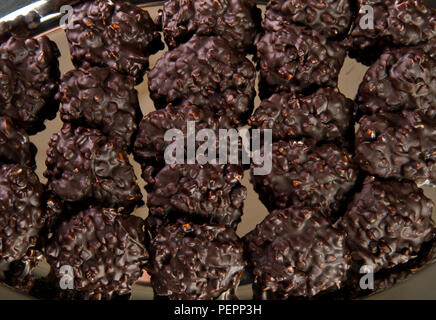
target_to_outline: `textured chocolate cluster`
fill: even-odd
[[[408,111],[404,111],[401,113],[380,113],[370,116],[364,116],[359,123],[360,126],[356,135],[356,162],[359,163],[360,167],[371,174],[386,178],[408,179],[414,181],[419,185],[424,185],[430,183],[436,183],[436,125],[434,121],[423,118],[416,112]]]
[[[436,45],[436,41],[432,47],[429,42],[427,45],[408,48],[390,49],[386,50],[381,56],[368,70],[360,86],[357,98],[357,102],[362,113],[373,113],[381,111],[390,112],[397,112],[405,109],[412,110],[416,110],[428,117],[432,118],[436,118],[436,56],[434,56]]]
[[[46,213],[43,209],[43,187],[37,176],[29,167],[15,164],[5,164],[0,169],[0,258],[9,263],[14,261],[23,260],[34,256],[34,252],[38,241],[40,231],[44,226],[46,217]]]
[[[231,124],[228,118],[224,116],[217,118],[212,110],[208,107],[200,107],[187,103],[183,103],[175,107],[171,104],[165,108],[146,114],[140,123],[139,128],[134,146],[134,154],[137,161],[143,164],[153,164],[151,163],[162,164],[164,161],[164,154],[167,147],[179,139],[179,136],[175,137],[170,141],[165,141],[165,134],[172,129],[178,129],[183,133],[183,137],[185,141],[185,157],[187,153],[186,149],[188,145],[188,122],[194,122],[196,134],[203,129],[211,129],[216,133],[216,137],[219,138],[219,129],[226,129],[231,128]],[[195,135],[193,138],[197,148],[205,142],[196,142]]]
[[[75,6],[71,20],[73,27],[66,30],[73,61],[76,66],[81,66],[86,68],[90,66],[107,66],[123,74],[134,76],[137,82],[141,82],[149,63],[148,57],[162,48],[159,31],[147,11],[141,9],[125,1],[94,0]]]
[[[147,203],[150,216],[147,221],[152,232],[161,225],[182,217],[186,217],[194,221],[213,222],[236,228],[241,219],[244,199],[246,199],[247,192],[245,187],[240,184],[243,177],[243,169],[240,165],[197,164],[185,164],[167,165],[155,175],[151,174],[154,169],[150,167],[144,169],[143,177],[148,183],[147,189],[148,195]]]
[[[147,236],[144,221],[139,217],[127,215],[121,215],[112,209],[107,209],[91,207],[73,216],[69,221],[65,221],[55,232],[45,249],[46,258],[59,282],[65,276],[62,266],[71,266],[74,286],[75,290],[96,294],[126,294],[130,293],[132,285],[141,276],[141,272],[150,259],[146,246],[149,240]]]
[[[231,48],[226,41],[218,37],[204,37],[194,36],[191,40],[166,53],[157,61],[156,66],[149,72],[149,90],[157,108],[163,108],[169,103],[176,105],[184,101],[200,106],[208,106],[219,116],[227,116],[236,124],[244,123],[252,112],[254,105],[256,72],[252,63],[235,49]]]
[[[44,129],[44,120],[53,118],[58,110],[58,103],[55,102],[54,97],[57,90],[60,72],[58,58],[60,54],[56,44],[44,36],[37,38],[25,38],[16,36],[12,36],[0,44],[0,104],[2,107],[0,111],[1,115],[10,117],[30,134],[33,134]]]
[[[33,167],[35,164],[36,147],[31,143],[27,134],[24,130],[18,128],[9,117],[0,117],[0,164],[18,164]]]
[[[254,276],[254,283],[265,292],[271,292],[284,299],[290,296],[298,296],[311,297],[319,293],[330,289],[335,290],[339,289],[346,277],[346,273],[350,265],[350,257],[345,240],[345,233],[334,229],[329,222],[316,208],[293,207],[283,210],[276,210],[270,213],[253,231],[246,235],[244,239],[248,257],[248,264]]]
[[[291,24],[304,25],[316,30],[322,34],[330,38],[334,38],[343,36],[347,34],[351,26],[353,14],[352,8],[352,4],[350,0],[272,0],[267,3],[265,18],[263,22],[263,27],[267,30],[276,31],[285,25]]]
[[[195,34],[209,36],[219,36],[228,42],[231,46],[239,51],[244,52],[252,48],[255,37],[260,30],[261,18],[261,13],[254,0],[208,0],[199,2],[195,0],[179,1],[181,0],[169,0],[164,3],[163,9],[159,11],[158,24],[161,25],[166,42],[171,49],[188,40]]]
[[[436,10],[431,8],[427,7],[424,0],[358,0],[358,5],[359,13],[356,18],[352,32],[350,37],[353,43],[350,55],[361,62],[369,65],[377,59],[386,47],[395,46],[411,46],[428,41],[436,36]],[[364,6],[369,6],[373,9],[374,15],[373,19],[374,29],[362,28],[368,21],[366,17],[368,13],[364,10]]]
[[[142,116],[135,86],[135,80],[131,77],[122,75],[107,68],[94,67],[87,70],[83,69],[79,69],[71,71],[64,75],[56,98],[61,101],[62,105],[60,109],[61,119],[65,122],[70,122],[76,125],[81,126],[98,129],[103,133],[113,138],[120,144],[130,148],[133,143],[132,139],[138,127],[139,122]]]
[[[272,171],[267,175],[253,175],[253,169],[262,165],[252,163],[252,169],[251,180],[260,199],[269,210],[299,206],[319,206],[324,213],[329,214],[339,210],[343,201],[347,198],[348,194],[353,188],[358,176],[358,170],[353,161],[353,156],[345,149],[329,143],[317,147],[314,140],[306,139],[300,141],[280,141],[272,144]],[[263,147],[259,153],[263,154],[265,149]]]
[[[431,216],[434,205],[432,201],[424,196],[423,191],[412,182],[406,181],[401,182],[393,179],[383,180],[372,177],[367,177],[363,185],[362,191],[356,194],[347,212],[339,224],[347,233],[347,243],[351,251],[353,263],[360,267],[364,265],[372,266],[375,272],[384,268],[391,268],[416,257],[423,243],[434,238],[433,223]]]
[[[243,271],[246,264],[243,257],[243,244],[233,229],[213,224],[196,224],[179,221],[161,228],[151,243],[152,269],[151,281],[156,294],[162,296],[166,296],[171,299],[196,300],[208,300],[215,299],[227,291],[237,287],[242,276]]]
[[[281,26],[275,31],[266,31],[264,35],[257,41],[257,56],[259,61],[260,71],[260,90],[259,95],[263,98],[267,98],[271,93],[275,92],[286,91],[297,92],[319,86],[327,86],[336,87],[338,83],[338,77],[347,53],[347,41],[331,41],[317,31],[306,27],[287,24]]]
[[[306,96],[293,94],[284,92],[272,95],[271,97],[261,102],[260,106],[255,112],[249,120],[250,127],[260,129],[272,129],[273,141],[284,140],[306,137],[312,138],[318,141],[343,141],[348,138],[347,135],[352,135],[352,124],[354,124],[353,113],[355,108],[353,101],[341,94],[337,88],[320,88],[315,93]]]
[[[65,201],[74,202],[89,202],[102,204],[107,207],[125,207],[128,211],[141,201],[142,197],[134,171],[123,148],[96,129],[86,129],[82,127],[74,128],[69,124],[64,124],[62,129],[51,137],[46,161],[47,169],[43,174],[48,180],[48,189]]]

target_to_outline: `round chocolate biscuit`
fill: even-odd
[[[425,0],[358,0],[358,8],[359,12],[355,19],[354,26],[350,36],[352,43],[352,47],[350,51],[350,56],[365,64],[370,65],[381,55],[385,48],[403,46],[411,46],[426,42],[436,36],[436,10],[426,6]],[[369,23],[372,19],[373,26]]]
[[[283,25],[278,30],[272,31],[266,31],[264,35],[257,41],[257,57],[259,62],[260,72],[260,90],[259,94],[262,98],[266,98],[273,93],[282,91],[295,92],[307,91],[317,87],[325,86],[336,87],[338,83],[338,77],[347,53],[347,45],[346,41],[333,41],[328,39],[317,31],[311,28],[294,25]]]
[[[356,134],[356,161],[362,169],[373,175],[386,178],[408,179],[414,181],[419,185],[436,184],[436,125],[434,121],[421,117],[418,113],[411,111],[404,111],[401,113],[380,113],[370,116],[366,116],[362,117],[359,123],[359,128]]]
[[[336,213],[341,207],[343,201],[347,199],[355,184],[358,176],[358,169],[354,163],[352,154],[345,149],[329,143],[316,146],[314,140],[304,139],[300,141],[281,141],[273,143],[271,147],[271,172],[265,175],[256,174],[255,170],[265,166],[269,156],[265,152],[266,146],[262,147],[258,154],[264,159],[262,163],[253,161],[251,168],[251,181],[260,199],[268,209],[283,209],[292,206],[319,206],[322,212],[326,214]]]
[[[252,231],[244,237],[245,246],[248,258],[248,265],[254,277],[254,284],[264,292],[273,293],[275,298],[285,299],[291,296],[311,297],[323,291],[339,289],[346,277],[346,273],[350,265],[350,256],[346,245],[344,232],[336,230],[323,215],[314,208],[303,208],[292,207],[284,210],[276,210],[271,213]]]
[[[243,203],[247,195],[247,190],[241,183],[243,172],[242,166],[227,164],[197,164],[181,164],[167,165],[155,174],[150,174],[149,168],[145,168],[143,176],[148,183],[147,189],[148,193],[147,205],[149,209],[149,217],[147,221],[152,231],[169,221],[174,221],[181,217],[202,222],[213,222],[236,228],[237,224],[241,221]]]
[[[347,34],[351,26],[353,14],[352,2],[349,0],[277,0],[272,0],[267,3],[265,17],[263,24],[264,29],[272,31],[278,30],[284,25],[291,24],[304,25],[316,30],[322,34],[330,38],[340,37]]]
[[[138,99],[138,94],[135,88],[135,80],[131,77],[122,75],[108,68],[94,67],[87,70],[83,69],[72,70],[64,75],[61,81],[59,92],[56,97],[62,104],[60,111],[61,119],[65,122],[70,122],[80,126],[99,129],[102,133],[115,139],[120,144],[130,149],[134,141],[132,141],[142,115]]]
[[[194,36],[189,41],[166,53],[157,61],[155,66],[149,73],[149,91],[157,109],[163,108],[170,103],[177,105],[184,101],[200,106],[208,106],[216,113],[218,117],[225,116],[229,117],[236,125],[244,123],[252,112],[254,105],[256,72],[252,63],[229,45],[226,41],[218,37],[204,37]]]
[[[122,207],[126,210],[132,210],[137,204],[141,202],[142,196],[133,168],[124,149],[119,145],[96,129],[87,129],[82,127],[74,128],[69,124],[64,124],[61,130],[52,136],[48,146],[46,163],[47,169],[43,174],[48,180],[48,189],[63,200],[70,202],[97,203],[110,207]]]
[[[46,213],[43,207],[43,187],[37,176],[29,167],[15,164],[7,164],[0,167],[0,259],[9,263],[15,261],[21,260],[25,261],[29,257],[34,256],[35,247],[37,246],[40,231],[44,227],[46,219]]]
[[[233,229],[224,227],[223,225],[186,223],[181,221],[161,227],[156,237],[151,242],[152,269],[151,276],[151,282],[156,295],[167,297],[174,300],[215,300],[227,291],[236,289],[242,276],[243,271],[246,264],[243,255],[243,244]]]
[[[360,85],[356,100],[358,104],[361,113],[374,113],[382,111],[395,113],[404,110],[416,110],[430,118],[436,118],[436,74],[434,70],[436,69],[436,57],[433,52],[428,52],[428,48],[424,46],[417,46],[417,47],[394,49],[390,49],[383,53],[379,59],[369,68],[364,77],[363,81]]]
[[[148,12],[137,7],[126,1],[93,0],[75,6],[73,14],[70,18],[71,27],[67,28],[66,33],[69,43],[73,62],[77,67],[81,66],[87,68],[91,66],[107,66],[123,74],[133,76],[138,83],[142,81],[149,64],[149,56],[162,48],[159,32]]]
[[[312,138],[318,141],[345,141],[352,132],[351,126],[354,125],[353,114],[355,108],[353,100],[348,99],[335,88],[320,88],[315,93],[308,95],[296,95],[285,92],[275,94],[261,102],[260,106],[254,113],[249,120],[249,124],[252,128],[264,130],[268,129],[272,130],[273,141],[295,139],[306,137]]]
[[[252,0],[208,0],[204,1],[190,0],[171,0],[165,2],[162,10],[159,11],[158,23],[162,26],[164,37],[167,44],[170,49],[174,48],[190,39],[194,34],[209,36],[218,36],[227,41],[229,45],[241,52],[246,52],[252,49],[255,36],[256,36],[260,29],[261,17],[261,12],[256,6],[256,2]]]
[[[360,192],[355,195],[353,200],[350,204],[347,212],[338,225],[347,232],[347,243],[351,251],[352,259],[358,270],[363,266],[371,267],[373,272],[386,268],[391,268],[397,265],[402,264],[416,257],[423,243],[430,240],[434,237],[433,223],[431,215],[434,205],[412,181],[398,181],[393,179],[385,180],[367,177]]]
[[[60,74],[58,58],[60,55],[57,45],[45,36],[37,38],[24,38],[13,36],[0,45],[0,104],[2,107],[0,111],[0,115],[4,116],[8,116],[21,127],[25,129],[28,134],[34,134],[45,129],[44,122],[47,119],[53,119],[58,111],[58,103],[53,99],[58,87],[59,78]]]
[[[142,269],[149,263],[149,256],[146,246],[149,241],[144,222],[141,218],[134,216],[117,214],[116,210],[90,207],[74,216],[60,225],[45,248],[45,253],[47,260],[51,267],[51,271],[57,279],[68,287],[72,284],[74,290],[95,294],[116,294],[121,295],[130,293],[132,285],[137,281],[142,273]],[[70,277],[64,277],[68,270]]]

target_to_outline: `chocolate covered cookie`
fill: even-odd
[[[156,66],[149,72],[149,89],[156,108],[163,108],[170,103],[176,105],[184,101],[200,106],[208,106],[219,116],[227,116],[237,125],[245,122],[252,111],[254,106],[256,72],[252,63],[240,53],[234,49],[224,40],[218,37],[204,37],[194,36],[189,41],[166,53],[156,62]]]
[[[243,244],[233,229],[224,227],[223,225],[186,223],[180,221],[161,228],[151,243],[152,269],[151,280],[155,293],[160,296],[164,296],[174,300],[211,300],[216,299],[230,290],[236,289],[242,276],[243,271],[246,264],[243,255]]]
[[[291,296],[310,297],[327,290],[338,290],[341,286],[346,277],[346,273],[350,265],[350,257],[345,240],[345,233],[332,227],[327,219],[314,208],[301,208],[293,207],[283,210],[276,210],[271,213],[252,231],[244,237],[245,246],[248,257],[249,269],[253,272],[255,285],[267,295],[273,294],[276,299],[284,299]]]
[[[227,1],[219,0],[209,0],[205,1],[193,0],[184,1],[178,0],[171,0],[165,2],[162,10],[159,11],[158,23],[162,28],[166,43],[172,49],[188,40],[195,34],[209,36],[218,36],[224,39],[234,48],[241,52],[245,52],[252,49],[255,36],[259,32],[261,19],[261,13],[254,0],[231,0]]]
[[[76,125],[98,129],[103,133],[113,138],[120,144],[130,149],[134,141],[132,141],[142,115],[138,99],[138,94],[135,88],[135,79],[129,76],[124,76],[108,68],[95,67],[88,69],[79,69],[71,71],[64,75],[61,82],[57,99],[61,101],[62,105],[60,109],[61,119],[65,122],[70,122]]]
[[[132,210],[141,201],[142,197],[136,177],[127,155],[122,147],[96,129],[86,129],[82,127],[74,128],[68,124],[64,124],[63,128],[51,137],[47,154],[46,164],[47,168],[43,175],[48,179],[48,190],[67,202],[95,203],[102,204],[107,207],[117,207]]]
[[[358,270],[365,265],[371,267],[374,272],[404,263],[416,257],[423,243],[434,238],[433,223],[431,216],[434,205],[413,182],[405,181],[401,182],[393,179],[383,180],[372,177],[367,177],[363,185],[362,191],[356,194],[340,224],[347,233],[347,243],[351,251],[353,262]]]
[[[148,57],[162,48],[160,35],[148,12],[137,7],[125,1],[94,0],[75,6],[73,14],[70,19],[72,26],[66,30],[73,62],[77,67],[81,66],[87,68],[91,66],[107,66],[123,74],[133,76],[139,84],[142,80],[149,63]]]

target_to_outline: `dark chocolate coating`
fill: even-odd
[[[161,49],[160,35],[148,12],[137,7],[126,1],[95,0],[86,2],[75,7],[72,18],[73,27],[66,30],[68,40],[73,61],[76,66],[81,66],[86,68],[90,66],[107,66],[123,74],[130,75],[134,77],[138,83],[141,82],[149,64],[148,56]]]
[[[108,207],[124,207],[129,210],[139,203],[142,197],[134,171],[123,148],[96,129],[86,129],[82,127],[74,128],[68,124],[64,124],[63,128],[51,137],[46,161],[47,169],[43,174],[48,180],[48,189],[65,201],[74,202],[94,202],[102,204]]]
[[[115,139],[120,144],[129,149],[133,143],[132,139],[138,127],[139,122],[142,116],[135,86],[135,81],[132,77],[124,76],[108,68],[93,67],[88,70],[80,69],[71,71],[64,75],[62,79],[57,97],[62,103],[60,110],[61,119],[65,122],[70,122],[81,126],[98,129],[103,133]]]
[[[417,110],[423,114],[431,118],[436,118],[436,59],[435,52],[428,52],[424,46],[417,46],[417,47],[394,49],[387,50],[369,69],[360,85],[357,97],[357,102],[362,113],[373,113],[381,111],[390,112],[397,112],[405,109],[412,110]]]
[[[347,212],[338,225],[347,232],[347,243],[351,251],[353,262],[358,270],[364,265],[372,266],[375,272],[385,268],[391,268],[416,257],[423,243],[430,240],[434,235],[433,229],[432,212],[434,205],[413,182],[405,181],[401,182],[393,179],[387,180],[376,179],[372,177],[367,177],[363,185],[362,191],[356,194],[350,204]]]
[[[53,118],[58,110],[58,104],[54,100],[54,96],[57,90],[60,72],[58,58],[60,54],[56,44],[44,36],[34,39],[30,38],[29,39],[13,36],[0,45],[0,104],[2,107],[0,110],[0,115],[7,116],[11,118],[19,125],[25,129],[29,134],[33,134],[44,129],[44,120]]]
[[[330,38],[347,35],[351,25],[353,14],[350,0],[272,0],[267,3],[265,17],[263,24],[264,29],[272,31],[278,30],[281,26],[294,23],[300,25],[304,25],[316,30],[322,34]]]
[[[16,127],[16,126],[9,117],[0,117],[0,164],[16,164],[25,165],[31,167],[35,166],[35,161],[36,147],[30,142],[29,137],[25,131]]]
[[[24,260],[33,256],[40,232],[45,223],[46,213],[43,209],[42,199],[43,195],[43,187],[37,176],[29,167],[13,164],[2,165],[0,172],[0,258],[9,263],[13,261]]]
[[[436,122],[420,117],[418,113],[410,111],[404,111],[401,113],[380,113],[370,116],[365,116],[359,121],[360,126],[356,135],[356,161],[362,169],[373,175],[386,178],[408,179],[414,181],[419,185],[432,184],[436,184]]]
[[[343,41],[331,41],[315,30],[305,27],[294,25],[283,25],[275,31],[266,31],[264,35],[257,41],[257,56],[259,61],[260,71],[260,81],[261,85],[259,94],[261,98],[268,97],[269,93],[284,91],[297,92],[315,87],[324,86],[336,87],[338,83],[338,77],[346,56],[347,50],[347,44]]]
[[[350,132],[350,128],[353,123],[354,126],[353,113],[355,108],[352,100],[348,99],[335,88],[321,88],[314,93],[308,96],[300,95],[296,96],[292,94],[284,92],[272,95],[271,97],[261,102],[260,106],[250,118],[249,123],[253,128],[262,129],[272,129],[273,141],[292,139],[306,137],[312,138],[318,141],[344,141]]]
[[[162,26],[164,37],[167,44],[170,49],[174,48],[190,39],[195,34],[209,36],[218,36],[224,39],[234,48],[241,52],[245,52],[253,46],[254,38],[260,29],[261,17],[260,9],[257,8],[254,0],[208,0],[204,1],[194,0],[169,0],[164,3],[163,9],[159,11],[158,23]]]
[[[165,141],[164,137],[167,131],[171,129],[177,129],[184,133],[185,140],[185,149],[187,146],[187,142],[188,132],[187,134],[188,121],[195,121],[195,130],[196,134],[203,129],[210,129],[214,131],[218,140],[220,128],[227,129],[231,128],[231,124],[228,119],[224,116],[218,119],[210,108],[206,107],[200,107],[187,103],[183,103],[178,106],[169,105],[165,108],[150,113],[145,116],[140,123],[138,132],[134,146],[134,151],[135,159],[142,164],[149,163],[157,163],[161,164],[165,161],[164,154],[167,147],[175,141]],[[200,142],[195,144],[198,148],[204,142]]]
[[[0,22],[0,44],[8,39],[13,36],[25,38],[30,38],[31,33],[40,26],[40,16],[36,11],[31,11],[25,16],[19,16],[13,20],[6,21]]]
[[[160,229],[158,234],[151,242],[152,267],[151,280],[155,292],[161,296],[166,296],[174,300],[208,300],[217,299],[221,294],[230,289],[235,289],[238,285],[246,264],[243,257],[243,244],[233,229],[213,224],[195,224],[179,221],[174,224],[170,224]]]
[[[298,296],[311,297],[323,291],[333,289],[338,290],[345,279],[347,271],[350,265],[350,257],[345,241],[345,233],[334,229],[323,215],[314,208],[301,208],[293,207],[283,210],[276,210],[271,213],[251,232],[244,239],[249,267],[254,276],[254,283],[266,292],[271,292],[285,298],[291,296]]]
[[[218,37],[202,37],[194,36],[189,41],[166,53],[157,61],[156,65],[149,73],[149,90],[157,108],[163,108],[169,103],[178,104],[183,100],[199,106],[208,106],[219,116],[226,116],[233,120],[235,124],[243,123],[252,112],[254,105],[256,72],[252,63],[241,54],[230,47],[226,41]]]
[[[360,22],[367,13],[363,11],[357,15],[351,35],[352,45],[350,56],[365,64],[369,65],[377,59],[386,47],[395,46],[411,46],[426,42],[436,36],[436,10],[431,8],[427,7],[424,0],[358,0],[358,10],[363,6],[368,5],[372,7],[374,11],[374,29],[361,29]]]
[[[148,242],[144,221],[139,217],[119,214],[112,209],[95,208],[91,207],[63,223],[56,231],[45,249],[45,254],[48,262],[51,266],[53,272],[59,280],[65,275],[61,273],[62,266],[70,266],[73,270],[74,289],[80,291],[96,294],[127,294],[131,292],[131,287],[141,275],[141,271],[148,262],[149,256],[146,246]]]
[[[314,140],[307,139],[300,141],[280,141],[272,144],[272,171],[267,175],[254,175],[254,168],[264,166],[252,163],[251,168],[251,181],[260,199],[269,210],[282,209],[292,206],[319,206],[322,211],[327,214],[333,213],[339,210],[343,201],[347,198],[348,194],[353,188],[358,176],[358,170],[353,161],[353,156],[345,149],[329,143],[317,147]],[[264,146],[260,152],[264,155]]]
[[[181,217],[185,217],[203,222],[213,222],[236,228],[237,224],[241,221],[243,203],[247,195],[247,189],[240,184],[243,177],[243,169],[240,165],[186,164],[177,164],[175,165],[167,165],[155,175],[150,174],[149,168],[145,168],[143,176],[148,183],[147,189],[148,193],[147,204],[149,208],[150,217],[147,221],[152,232],[160,225]]]

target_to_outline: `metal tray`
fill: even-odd
[[[23,0],[0,0],[0,20],[11,20],[32,10],[37,11],[43,17],[41,27],[36,31],[35,36],[44,34],[57,43],[62,54],[60,61],[61,72],[64,73],[74,68],[71,62],[67,41],[63,30],[59,28],[59,19],[61,15],[59,9],[62,5],[71,4],[75,0],[43,0],[39,1]],[[391,288],[368,298],[371,299],[436,299],[436,265],[430,265],[416,270],[413,275],[406,281],[402,281]],[[258,198],[249,181],[248,174],[246,174],[243,182],[248,190],[248,197],[244,209],[244,215],[238,230],[238,235],[243,236],[261,222],[268,212]],[[346,96],[353,99],[356,95],[359,84],[368,68],[348,58],[340,74],[339,88]],[[36,158],[37,166],[36,172],[44,184],[46,181],[42,174],[45,169],[45,152],[51,135],[59,130],[62,124],[58,117],[54,120],[45,122],[48,129],[30,138],[39,150]],[[137,87],[142,112],[146,114],[154,110],[153,103],[149,96],[147,79]],[[144,282],[138,282],[133,289],[133,299],[153,299],[152,289]],[[0,285],[0,299],[32,299],[28,295],[15,291]],[[146,9],[154,18],[163,2],[156,2],[132,0],[132,2]],[[245,282],[239,288],[237,294],[241,299],[252,299],[251,284]],[[34,272],[39,276],[43,276],[48,273],[49,266],[43,261]],[[426,195],[436,201],[436,188],[425,188]],[[134,214],[144,218],[148,215],[146,206],[136,210]],[[150,58],[150,69],[154,66],[157,59],[162,55],[162,51]],[[134,165],[136,176],[140,176],[140,167],[131,156],[131,161]],[[259,7],[264,9],[264,2],[259,1]],[[145,198],[144,182],[140,183]],[[260,102],[259,98],[256,98],[256,108]],[[436,0],[430,2],[436,8]],[[436,222],[436,211],[432,215]]]

